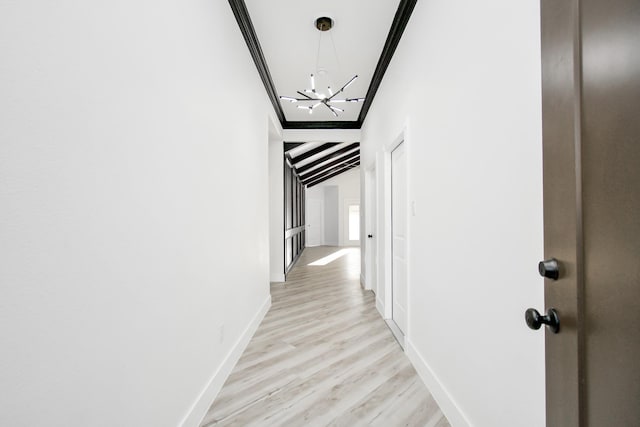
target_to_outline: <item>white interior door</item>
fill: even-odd
[[[323,204],[322,200],[316,199],[308,199],[306,205],[306,210],[305,215],[307,231],[306,238],[306,246],[319,246],[323,244],[324,226],[323,221]]]
[[[406,157],[403,142],[391,152],[391,196],[392,202],[391,206],[392,228],[392,284],[391,288],[392,310],[392,320],[405,336],[407,328],[407,249],[407,180]]]

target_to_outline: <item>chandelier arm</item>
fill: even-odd
[[[309,96],[300,91],[297,91],[297,93],[301,95],[306,98],[308,99],[306,100],[313,100],[315,101],[316,99]]]
[[[309,98],[296,98],[284,96],[285,97],[281,96],[279,97],[281,101],[288,101],[292,103],[308,101],[313,101],[317,102],[318,101],[317,99]]]
[[[328,98],[326,99],[329,101],[333,100],[332,99],[343,91],[343,89],[341,89],[339,90],[331,96]]]
[[[338,114],[325,102],[323,102],[323,106],[324,105],[333,113],[335,117],[338,117]]]
[[[356,75],[348,81],[345,85],[332,96],[329,98],[328,99],[330,100],[337,95],[345,90],[354,80],[358,78],[358,75]]]

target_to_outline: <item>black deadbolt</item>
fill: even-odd
[[[559,318],[557,313],[555,309],[551,308],[547,310],[547,314],[543,316],[535,309],[530,308],[525,311],[525,320],[529,328],[535,330],[540,329],[541,325],[544,324],[554,333],[558,333],[559,329]]]
[[[553,258],[539,262],[538,267],[539,274],[544,277],[555,280],[559,279],[559,262],[554,258]]]

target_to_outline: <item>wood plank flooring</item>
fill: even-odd
[[[374,293],[361,290],[359,282],[360,266],[360,253],[358,248],[315,247],[305,249],[285,284],[271,284],[272,306],[202,422],[200,427],[223,426],[381,426],[387,427],[408,426],[449,427],[448,422],[397,343],[375,308]],[[308,265],[320,260],[320,264],[331,258],[336,258],[325,265]]]

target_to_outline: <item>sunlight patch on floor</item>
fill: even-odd
[[[324,266],[354,251],[354,248],[348,248],[344,249],[340,249],[333,253],[308,264],[310,266]]]

